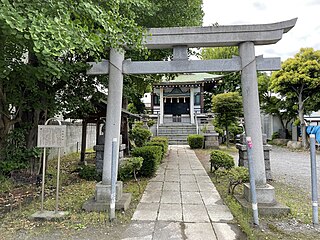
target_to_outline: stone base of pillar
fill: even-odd
[[[84,203],[83,208],[84,210],[89,211],[95,211],[99,212],[104,211],[108,211],[110,206],[111,190],[111,185],[105,185],[100,182],[96,184],[96,187],[95,196]],[[119,210],[127,210],[131,201],[131,194],[129,193],[124,193],[122,192],[123,184],[121,181],[117,181],[116,188],[116,209]]]
[[[275,191],[274,187],[269,184],[264,185],[266,186],[256,186],[257,200],[258,203],[266,204],[270,204],[272,205],[276,203],[275,195]],[[251,192],[250,185],[249,183],[245,183],[244,186],[244,195],[245,199],[249,202],[251,202]]]
[[[275,191],[274,187],[269,184],[264,185],[266,186],[258,186],[256,187],[258,206],[258,211],[260,215],[267,215],[276,216],[285,215],[289,213],[290,209],[286,206],[277,202],[275,198]],[[248,184],[244,184],[244,193],[241,197],[240,195],[236,196],[235,196],[238,201],[244,209],[249,210],[253,209],[252,208],[251,201],[251,196],[250,185]]]

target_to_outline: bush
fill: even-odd
[[[279,138],[280,136],[279,132],[273,132],[272,136],[272,140]]]
[[[159,146],[142,146],[144,147],[135,148],[132,153],[133,156],[137,157],[141,157],[143,158],[143,162],[142,166],[140,170],[140,175],[147,177],[149,177],[153,176],[159,165],[161,160],[162,152],[162,148]]]
[[[156,121],[152,119],[149,119],[147,122],[147,126],[150,127],[151,127],[156,124]]]
[[[124,163],[120,166],[119,173],[119,178],[122,180],[128,179],[134,177],[136,180],[136,176],[138,172],[141,168],[143,163],[143,158],[141,157],[134,157],[124,160]]]
[[[79,171],[79,177],[88,181],[101,181],[103,175],[98,173],[97,174],[95,165],[88,165],[81,167]]]
[[[188,141],[188,143],[191,149],[203,148],[204,138],[204,137],[205,136],[196,134],[192,134],[190,135],[189,135],[187,139]]]
[[[167,137],[162,137],[156,136],[158,137],[154,137],[149,141],[154,142],[163,142],[165,147],[164,149],[164,153],[167,153],[168,149],[169,142]]]
[[[165,154],[167,151],[168,147],[164,142],[160,142],[152,141],[153,142],[148,142],[147,141],[146,146],[160,146],[162,151],[161,160],[164,158]]]
[[[249,181],[249,172],[247,168],[243,167],[233,167],[235,168],[231,168],[228,172],[229,184],[228,191],[230,195],[230,192],[233,196],[236,186],[237,188],[237,186]]]
[[[219,150],[213,150],[210,155],[211,168],[211,172],[212,172],[212,168],[214,168],[214,172],[220,168],[228,169],[232,168],[235,164],[234,165],[234,160],[232,156],[226,153]]]
[[[7,176],[9,176],[12,171],[26,168],[30,166],[31,160],[33,160],[40,157],[40,149],[35,147],[33,148],[27,148],[27,145],[25,135],[28,130],[21,128],[16,128],[10,132],[7,136],[3,147],[0,151],[0,174]]]
[[[142,147],[148,140],[151,137],[152,133],[147,129],[143,128],[139,125],[135,125],[131,131],[130,135],[130,139],[134,141],[134,144],[138,147]]]

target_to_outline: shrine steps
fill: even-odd
[[[162,136],[167,137],[169,141],[169,145],[188,145],[187,139],[189,134],[196,134],[196,125],[194,124],[180,123],[169,123],[171,124],[167,124],[159,125],[158,132],[157,136]]]

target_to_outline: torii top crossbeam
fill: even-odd
[[[146,47],[150,49],[156,49],[171,48],[184,45],[190,48],[195,47],[207,47],[230,46],[238,46],[240,43],[249,41],[254,43],[254,45],[264,45],[273,44],[279,41],[282,37],[283,33],[285,33],[295,26],[297,18],[276,23],[268,24],[240,25],[217,26],[203,27],[184,27],[162,28],[152,28],[147,32],[152,35],[146,38]]]

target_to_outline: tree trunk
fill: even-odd
[[[302,147],[305,148],[307,147],[307,143],[306,130],[306,126],[304,120],[304,104],[302,100],[302,94],[299,94],[298,99],[298,111],[300,123],[301,130],[302,142]]]
[[[226,145],[228,149],[229,147],[229,135],[228,124],[226,124],[225,128],[226,126]]]

